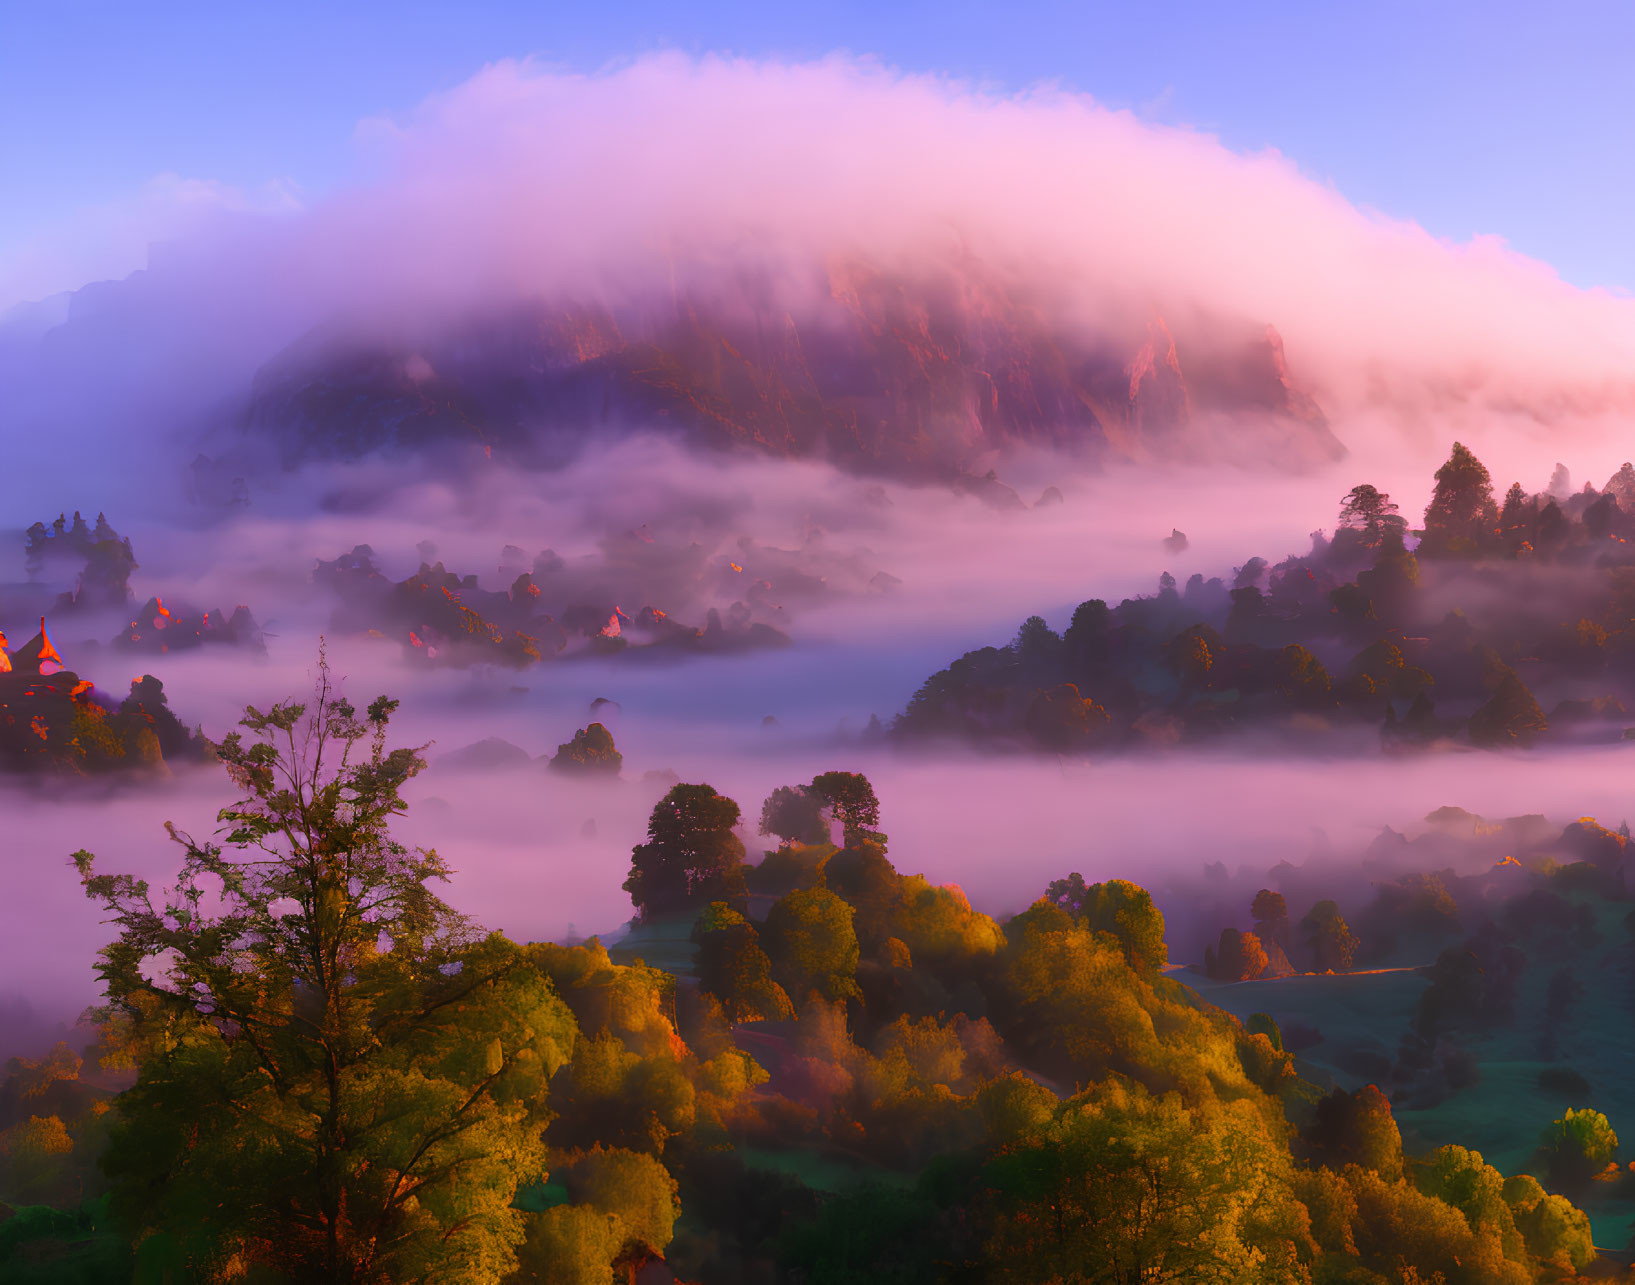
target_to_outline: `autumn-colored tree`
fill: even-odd
[[[1024,719],[1024,726],[1042,748],[1062,752],[1083,748],[1108,726],[1109,718],[1107,710],[1092,700],[1084,698],[1076,685],[1069,683],[1037,692],[1030,704]]]
[[[1209,626],[1203,625],[1193,627],[1176,636],[1165,648],[1166,662],[1185,692],[1208,687],[1217,655],[1224,647],[1224,643]]]
[[[1302,1134],[1305,1147],[1313,1159],[1336,1170],[1354,1164],[1372,1170],[1390,1181],[1399,1178],[1404,1170],[1401,1137],[1388,1101],[1376,1086],[1368,1085],[1352,1093],[1337,1088],[1318,1102],[1313,1120]]]
[[[1502,1189],[1503,1196],[1512,1213],[1517,1228],[1524,1238],[1527,1250],[1541,1261],[1563,1271],[1583,1271],[1595,1258],[1591,1227],[1587,1216],[1562,1195],[1547,1194],[1535,1178],[1527,1174],[1519,1174],[1505,1180]]]
[[[1115,939],[1133,969],[1150,974],[1161,970],[1167,961],[1164,920],[1146,889],[1126,880],[1110,880],[1104,883],[1088,884],[1077,871],[1063,879],[1055,880],[1046,889],[1045,900],[1062,908],[1091,931],[1108,933]]]
[[[361,714],[336,691],[321,656],[314,700],[247,710],[238,730],[213,747],[243,797],[220,811],[219,843],[169,827],[185,858],[174,886],[157,905],[144,880],[96,873],[90,853],[75,854],[86,890],[120,930],[98,964],[109,1002],[104,1020],[124,1030],[141,1064],[137,1084],[122,1096],[105,1163],[123,1216],[175,1278],[209,1282],[257,1269],[272,1278],[332,1282],[486,1282],[510,1271],[524,1226],[512,1203],[518,1185],[542,1174],[546,1083],[574,1044],[573,1018],[523,952],[498,936],[483,937],[438,898],[430,886],[448,874],[441,857],[396,842],[390,826],[405,809],[401,787],[425,765],[417,749],[387,748],[387,725],[396,704],[382,697]]]
[[[1224,928],[1221,934],[1218,945],[1211,954],[1206,966],[1209,975],[1219,980],[1234,982],[1257,979],[1266,971],[1269,956],[1259,938],[1232,928]]]
[[[1113,1285],[1136,1281],[1238,1281],[1295,1279],[1300,1219],[1290,1190],[1288,1162],[1248,1103],[1240,1102],[1213,1117],[1188,1109],[1176,1094],[1158,1097],[1116,1078],[1063,1103],[1050,1123],[1000,1150],[983,1169],[992,1225],[985,1256],[999,1282],[1069,1281]]]
[[[1257,926],[1264,925],[1269,927],[1280,944],[1287,946],[1287,934],[1288,912],[1286,899],[1282,894],[1270,889],[1260,889],[1253,899],[1250,908],[1251,915]]]
[[[825,887],[790,892],[771,907],[762,933],[775,978],[789,995],[801,1002],[812,992],[831,1002],[857,996],[856,974],[860,955],[851,906]]]
[[[1567,1191],[1578,1191],[1616,1159],[1618,1139],[1605,1115],[1590,1108],[1569,1109],[1545,1130],[1540,1141],[1540,1152],[1550,1183]]]

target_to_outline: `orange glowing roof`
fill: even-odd
[[[64,667],[62,659],[50,639],[47,630],[45,618],[40,619],[40,633],[13,656],[13,662],[43,675],[53,674]]]

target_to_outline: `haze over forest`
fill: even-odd
[[[389,781],[393,837],[448,864],[437,893],[544,977],[529,1052],[563,1112],[528,1143],[544,1205],[496,1205],[530,1227],[518,1278],[471,1249],[461,1279],[576,1279],[540,1265],[605,1154],[655,1156],[678,1176],[680,1278],[851,1280],[788,1227],[833,1228],[853,1187],[781,1162],[795,1191],[756,1234],[693,1199],[706,1171],[692,1123],[639,1142],[596,1116],[581,1059],[613,1029],[633,1060],[669,1050],[739,1150],[880,1165],[927,1202],[936,1128],[829,1106],[888,1063],[895,1020],[955,1032],[971,1069],[925,1093],[971,1104],[1006,1076],[1042,1122],[1076,1083],[1114,1114],[1170,1093],[1212,1131],[1252,1114],[1310,1225],[1285,1243],[1238,1220],[1217,1279],[1399,1280],[1417,1260],[1382,1183],[1464,1208],[1414,1166],[1508,1111],[1529,1133],[1478,1139],[1506,1182],[1503,1218],[1464,1214],[1479,1279],[1554,1280],[1620,1257],[1635,1228],[1629,1173],[1543,1169],[1532,1144],[1562,1107],[1635,1108],[1610,1067],[1626,1000],[1603,973],[1623,966],[1635,641],[1635,299],[1573,285],[1494,238],[1455,244],[1352,203],[1275,152],[1248,154],[1058,88],[1011,94],[841,56],[810,63],[665,53],[587,75],[503,60],[405,114],[360,122],[356,181],[312,203],[265,209],[205,191],[138,272],[0,311],[0,791],[9,892],[0,902],[0,1052],[20,1077],[65,1040],[98,1094],[143,1091],[81,1013],[109,995],[140,1013],[142,984],[96,954],[119,932],[161,961],[169,939],[69,856],[172,888],[180,858],[168,821],[208,845],[219,812],[261,781],[228,733],[328,679],[358,708],[389,695],[392,741],[424,756]],[[1106,1016],[1043,1017],[1030,951],[1052,933],[1095,956],[1144,1023],[1191,1051],[1075,1039]],[[736,799],[714,836],[724,883],[665,902],[639,872],[668,808],[699,815]],[[1565,1024],[1533,1042],[1545,977],[1514,963],[1515,987],[1461,1026],[1452,992],[1461,949],[1494,972],[1500,946],[1548,959]],[[789,917],[819,892],[857,917],[849,972],[796,967]],[[597,1023],[573,988],[603,964],[671,1005],[638,1034]],[[720,942],[763,936],[778,984],[747,998],[708,971]],[[92,1207],[93,1143],[76,1136],[75,1177],[0,1196],[12,1206]],[[1353,1030],[1326,1032],[1303,996],[1379,974]],[[1382,1111],[1402,1124],[1388,1163],[1328,1136]],[[1345,1174],[1358,1233],[1330,1236],[1311,1186]],[[661,1262],[669,1241],[628,1217],[605,1258]],[[1518,1084],[1572,1059],[1587,1092],[1560,1104]],[[187,1271],[209,1258],[155,1205],[145,1225]],[[1583,908],[1569,949],[1508,906]],[[1033,1252],[1019,1213],[961,1261]],[[903,1208],[915,1244],[935,1242],[955,1206]],[[220,1232],[250,1262],[269,1235],[260,1224]],[[422,1279],[360,1258],[332,1279]],[[426,930],[419,922],[381,929],[385,959]],[[892,1280],[973,1279],[916,1261]],[[957,946],[912,919],[934,900]],[[1056,1266],[1017,1267],[1017,1280],[1083,1279]],[[1035,1144],[992,1125],[994,1156]],[[730,1093],[721,1057],[755,1066]],[[1159,953],[1129,924],[1153,912]],[[515,1269],[516,1227],[492,1259]],[[812,812],[778,829],[775,802]]]

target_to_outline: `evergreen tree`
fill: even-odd
[[[1491,698],[1470,717],[1470,734],[1472,743],[1481,746],[1496,746],[1508,744],[1525,744],[1548,726],[1543,710],[1516,673],[1506,668]]]
[[[1498,511],[1493,499],[1491,479],[1488,471],[1468,448],[1456,441],[1447,461],[1438,469],[1433,497],[1426,511],[1422,551],[1439,556],[1473,556],[1491,544],[1498,521]]]

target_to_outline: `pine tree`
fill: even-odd
[[[1435,556],[1473,556],[1491,544],[1498,521],[1498,511],[1493,499],[1491,478],[1487,470],[1467,447],[1455,441],[1447,462],[1438,469],[1433,497],[1425,513],[1425,530],[1420,549]]]

